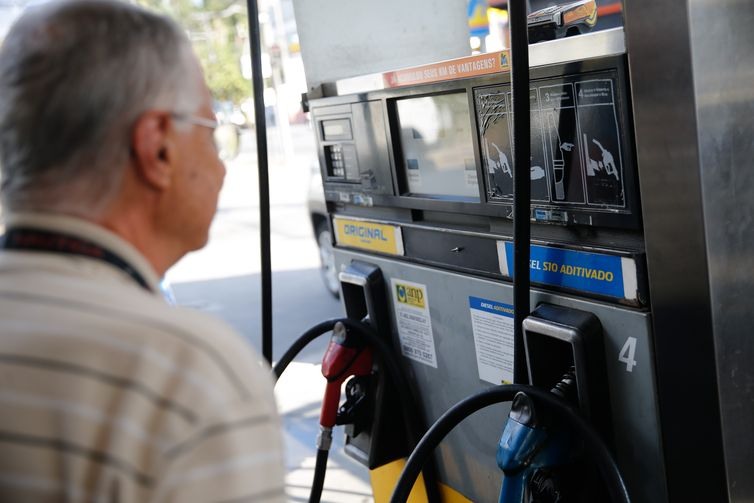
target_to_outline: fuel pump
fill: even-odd
[[[513,128],[514,172],[513,180],[514,264],[513,286],[514,308],[514,380],[542,386],[559,369],[566,373],[557,381],[551,380],[551,396],[532,386],[503,385],[497,390],[502,400],[512,400],[510,412],[498,445],[496,460],[504,475],[499,499],[500,503],[596,501],[604,499],[605,495],[589,476],[589,467],[580,466],[584,473],[577,473],[574,464],[581,454],[581,440],[576,434],[579,429],[597,446],[591,451],[597,457],[606,456],[615,476],[610,492],[614,501],[629,501],[622,477],[598,433],[582,419],[569,424],[565,416],[553,412],[553,406],[569,410],[571,418],[580,414],[571,406],[582,408],[589,415],[592,400],[604,407],[607,403],[603,395],[587,386],[588,378],[597,379],[597,372],[603,371],[599,322],[593,315],[542,304],[530,317],[529,312],[530,239],[529,208],[531,193],[529,170],[530,150],[529,71],[526,14],[523,2],[510,2],[511,28],[512,90],[514,115]],[[410,486],[413,463],[420,467],[429,445],[448,432],[454,423],[478,408],[468,405],[475,401],[471,398],[452,409],[434,424],[410,459],[392,496],[392,502],[404,501],[405,486]],[[552,347],[553,341],[559,341],[564,347]]]
[[[752,154],[738,138],[751,135],[750,102],[740,88],[751,65],[732,65],[718,54],[731,54],[742,61],[751,60],[750,30],[738,29],[748,22],[739,5],[626,1],[564,2],[535,19],[531,37],[546,39],[568,30],[590,33],[527,45],[514,35],[513,53],[504,51],[468,56],[467,19],[463,19],[457,51],[406,61],[396,40],[418,50],[451,46],[453,26],[438,28],[444,6],[434,2],[412,18],[410,2],[379,2],[390,14],[384,23],[363,4],[351,19],[343,2],[295,0],[302,47],[308,45],[311,69],[340,67],[307,83],[337,269],[368,262],[383,273],[386,310],[368,321],[388,327],[377,330],[412,387],[435,446],[422,442],[405,466],[418,471],[414,456],[434,450],[438,481],[466,497],[447,501],[491,501],[500,495],[500,470],[489,450],[500,437],[501,419],[509,416],[500,453],[506,497],[557,488],[570,464],[590,488],[595,469],[613,501],[628,501],[627,486],[636,501],[655,503],[744,499],[754,493],[750,476],[752,450],[747,431],[753,415],[748,366],[752,351],[744,339],[751,285],[743,265],[751,247],[743,238],[752,188],[741,167]],[[357,44],[365,30],[381,40],[345,53],[332,35],[351,30],[344,38]],[[567,400],[549,391],[571,367]],[[529,54],[528,84],[515,84],[523,73],[508,69]],[[471,415],[472,409],[515,398],[515,404]],[[611,13],[614,29],[593,20],[594,9]],[[418,29],[429,8],[433,11],[432,29]],[[386,56],[390,63],[380,67],[360,65]],[[529,120],[530,142],[523,141],[521,123]],[[536,11],[554,2],[529,0]],[[423,32],[421,44],[401,37]],[[438,33],[446,40],[431,44],[426,38]],[[450,419],[459,427],[446,439]],[[362,437],[355,444],[380,444]],[[592,469],[578,459],[592,459]]]

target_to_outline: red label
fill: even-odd
[[[488,53],[437,63],[383,73],[383,79],[385,87],[390,88],[443,81],[502,72],[509,70],[509,55],[507,50],[502,52]]]

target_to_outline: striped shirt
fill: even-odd
[[[169,306],[158,293],[158,279],[145,259],[129,244],[104,229],[73,218],[47,215],[18,215],[7,219],[7,225],[54,230],[89,240],[119,255],[146,279],[153,292],[147,291],[120,269],[96,259],[36,251],[0,250],[0,502],[32,502],[280,502],[284,500],[281,430],[273,396],[271,375],[240,337],[227,326],[200,313]]]

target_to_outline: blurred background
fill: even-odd
[[[218,122],[233,125],[233,135],[223,143],[227,173],[209,243],[203,250],[188,255],[166,274],[177,304],[204,311],[221,318],[238,330],[258,352],[261,348],[259,203],[257,164],[247,6],[244,0],[142,0],[135,2],[170,15],[184,27],[200,59],[215,100],[214,107]],[[313,134],[299,101],[306,88],[291,1],[261,1],[259,5],[263,52],[264,95],[268,138],[271,210],[274,323],[274,359],[278,358],[303,331],[320,321],[341,315],[339,300],[324,286],[320,256],[307,200],[311,200],[320,230],[323,226],[324,203]],[[285,424],[288,501],[308,501],[314,465],[314,448],[324,381],[318,369],[327,340],[310,345],[286,372],[275,390]],[[372,501],[367,470],[341,453],[342,438],[337,434],[322,500],[333,502]],[[42,1],[0,0],[0,43],[15,19],[26,9]]]

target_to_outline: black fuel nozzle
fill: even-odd
[[[576,379],[576,371],[574,366],[571,366],[567,372],[563,374],[562,378],[552,387],[550,391],[573,405],[578,405],[578,393]]]
[[[336,419],[336,425],[345,425],[358,423],[360,418],[363,418],[369,408],[367,399],[372,387],[372,381],[371,376],[355,376],[346,383],[345,395],[346,399],[344,403],[339,407]],[[355,435],[359,433],[356,431],[349,434]]]

